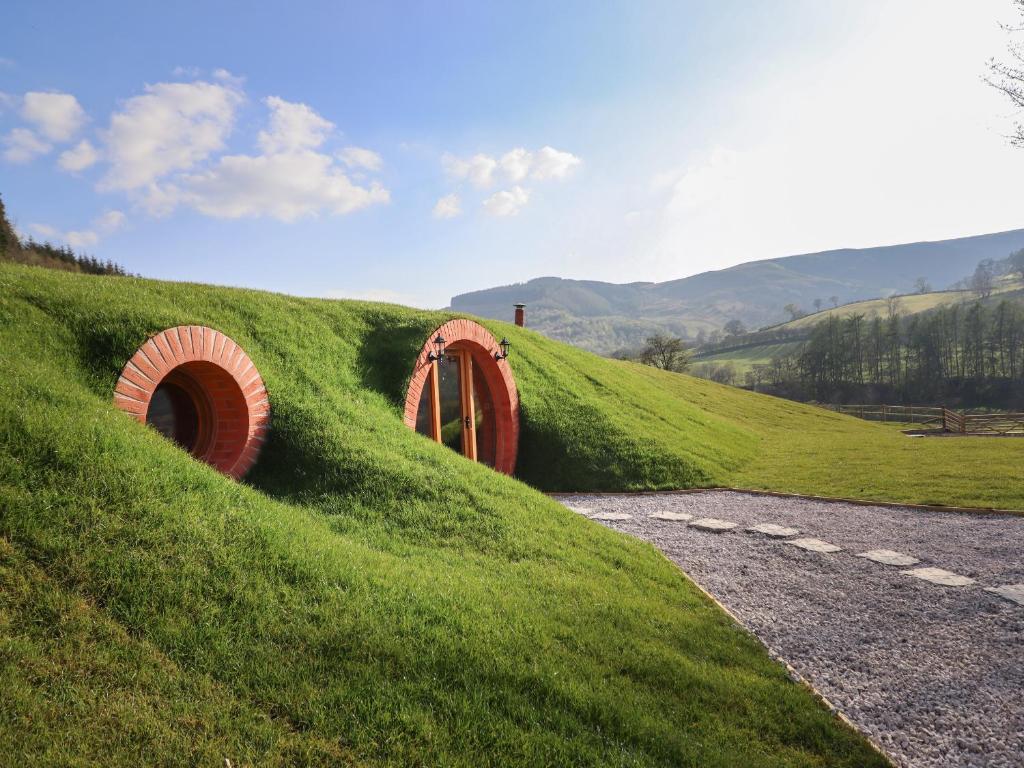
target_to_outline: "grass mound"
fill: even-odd
[[[28,764],[195,765],[387,764],[672,765],[861,766],[883,764],[862,739],[842,726],[653,549],[575,516],[525,484],[467,461],[403,427],[399,414],[411,363],[422,341],[446,316],[378,304],[306,300],[256,292],[120,278],[96,278],[0,264],[0,660],[0,750]],[[524,405],[519,477],[538,488],[625,489],[777,480],[763,456],[783,443],[774,423],[781,413],[810,424],[840,424],[856,443],[872,425],[627,364],[611,363],[504,324],[486,323],[514,343],[511,360]],[[231,482],[111,407],[111,391],[121,365],[150,333],[179,324],[210,324],[238,340],[261,370],[274,407],[272,439],[246,484]]]

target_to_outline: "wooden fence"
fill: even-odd
[[[871,421],[891,422],[918,425],[944,432],[977,435],[1024,435],[1024,413],[986,413],[972,414],[962,413],[938,406],[864,405],[823,405],[828,409]]]
[[[945,409],[941,407],[925,406],[873,405],[825,405],[828,409],[871,421],[906,423],[938,427],[943,427],[943,413]]]

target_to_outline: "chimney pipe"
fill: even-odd
[[[516,326],[524,327],[525,323],[525,304],[521,303],[514,304],[515,310],[514,321]]]

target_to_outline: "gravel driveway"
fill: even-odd
[[[927,511],[763,496],[721,490],[690,494],[564,495],[557,500],[591,518],[610,517],[600,523],[651,542],[729,609],[777,656],[791,665],[901,766],[1024,766],[1024,605],[985,589],[1024,584],[1024,517]],[[975,581],[963,586],[937,585],[904,572],[921,568],[938,568]],[[885,549],[911,556],[921,562],[897,567],[855,556],[861,552]],[[809,537],[841,547],[839,552],[808,551],[786,542]],[[765,522],[800,530],[775,539],[746,529]],[[739,524],[723,532],[700,531],[692,523],[699,518],[713,518]],[[695,519],[657,519],[664,514]]]

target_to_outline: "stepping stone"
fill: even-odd
[[[793,536],[799,534],[800,530],[795,528],[782,526],[770,523],[763,523],[747,528],[747,531],[751,532],[760,533],[773,538],[783,538]]]
[[[790,540],[784,543],[796,546],[809,551],[824,553],[833,553],[842,551],[841,548],[833,544],[814,538],[801,538],[799,539]]]
[[[590,516],[593,512],[593,508],[584,507],[580,507],[569,505],[564,505],[570,510],[578,514]]]
[[[929,567],[920,568],[902,571],[902,573],[908,575],[936,584],[947,586],[967,586],[975,583],[974,579],[947,571],[941,568]]]
[[[650,518],[655,519],[669,521],[688,521],[693,519],[693,515],[687,513],[666,511],[656,512],[649,515]]]
[[[1024,584],[1013,584],[987,588],[986,591],[999,595],[1008,600],[1024,605]]]
[[[591,519],[595,520],[610,521],[623,521],[632,519],[632,515],[624,513],[614,512],[603,512],[591,515]]]
[[[883,564],[895,566],[908,566],[917,564],[921,561],[916,558],[896,551],[885,549],[878,549],[860,553],[855,556],[867,559]]]
[[[704,531],[713,532],[723,532],[737,527],[738,523],[715,518],[701,518],[690,523],[690,526]]]

